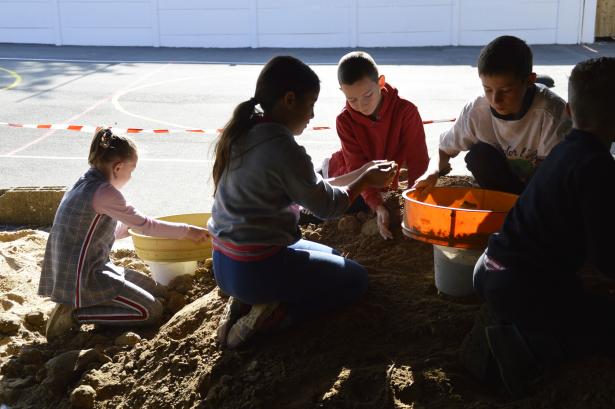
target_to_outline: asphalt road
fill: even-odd
[[[317,165],[340,145],[334,130],[335,118],[344,105],[344,99],[336,80],[336,62],[348,49],[190,49],[95,47],[65,47],[0,44],[0,122],[31,124],[58,123],[93,125],[111,125],[120,128],[206,128],[218,128],[224,126],[236,104],[252,96],[256,78],[263,64],[274,55],[285,54],[295,55],[311,65],[322,81],[320,97],[310,126],[332,126],[331,130],[309,131],[298,137]],[[125,189],[125,194],[133,204],[148,214],[155,215],[208,211],[212,203],[211,164],[215,135],[181,133],[170,135],[137,135],[133,137],[139,147],[140,161],[133,179]],[[481,92],[475,65],[479,47],[428,47],[413,48],[368,49],[379,64],[381,72],[400,94],[417,105],[424,120],[455,118],[467,100]],[[92,134],[40,129],[19,129],[0,126],[0,187],[70,185],[87,169],[87,155]],[[574,64],[584,59],[601,55],[615,56],[615,43],[583,46],[535,46],[535,72],[552,76],[556,83],[555,92],[566,98],[567,76]],[[430,153],[436,153],[439,135],[452,124],[425,125]],[[454,173],[467,174],[461,155],[454,162]]]

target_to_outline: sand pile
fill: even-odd
[[[509,402],[470,379],[457,360],[458,348],[479,306],[476,299],[455,300],[438,294],[433,283],[433,256],[431,246],[404,238],[397,222],[393,241],[385,242],[377,235],[368,214],[358,214],[322,224],[303,226],[304,236],[333,246],[366,266],[369,271],[370,287],[366,296],[357,304],[285,332],[263,335],[237,351],[220,351],[214,341],[215,329],[225,301],[216,289],[209,262],[201,265],[195,276],[181,278],[161,295],[166,301],[168,321],[158,329],[125,332],[82,327],[81,332],[53,345],[47,345],[39,332],[28,329],[21,313],[14,314],[19,318],[18,335],[3,336],[2,347],[13,344],[1,358],[0,402],[8,402],[11,407],[154,408],[532,408],[602,408],[615,407],[615,382],[612,378],[615,360],[598,358],[570,364],[549,375],[549,382],[539,387],[532,397],[516,402]],[[10,233],[11,237],[1,236],[2,292],[16,291],[24,297],[22,307],[43,312],[43,321],[50,305],[34,295],[38,268],[44,248],[45,233],[31,232]],[[113,254],[119,264],[146,272],[147,268],[132,252],[123,250]],[[400,208],[400,195],[390,195],[386,205],[398,216]],[[8,251],[29,244],[34,244],[25,251]],[[594,284],[604,291],[604,284]]]

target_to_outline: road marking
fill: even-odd
[[[2,90],[8,90],[13,88],[17,86],[21,83],[22,79],[20,75],[16,72],[2,67],[0,67],[0,71],[3,71],[7,73],[14,78],[14,81],[10,85],[6,87],[0,88],[0,92]]]
[[[194,76],[178,78],[166,80],[145,84],[119,92],[113,97],[112,102],[113,106],[119,111],[125,114],[136,118],[154,122],[174,127],[185,129],[196,129],[199,127],[181,125],[146,116],[133,113],[126,110],[119,101],[121,97],[131,92],[150,87],[176,82],[206,78],[202,75],[200,76]]]
[[[56,160],[77,160],[87,162],[88,157],[68,156],[49,156],[27,155],[0,155],[0,158],[13,159],[33,159]],[[147,158],[139,157],[139,162],[158,162],[181,163],[189,163],[208,164],[212,164],[213,160],[188,159],[178,158]]]
[[[98,73],[103,72],[107,69],[117,64],[108,64],[101,68],[97,68],[86,73],[80,75],[74,76],[70,79],[61,83],[48,88],[29,95],[20,99],[15,102],[20,103],[27,100],[38,97],[39,96],[48,93],[65,86],[74,82],[82,79],[94,74]]]
[[[5,154],[5,156],[11,156],[24,150],[42,141],[57,132],[56,130],[52,130],[47,132],[40,137],[12,151]],[[81,117],[106,102],[113,98],[114,94],[113,94],[100,100],[82,112],[62,122],[66,123],[70,123]],[[170,65],[171,64],[167,64],[139,78],[130,84],[127,88],[130,88],[137,84],[146,80],[152,76],[158,73]]]

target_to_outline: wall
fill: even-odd
[[[132,46],[205,47],[370,47],[461,45],[481,45],[502,34],[516,35],[533,44],[593,42],[597,0],[309,0],[116,0],[0,0],[0,42],[15,43],[42,43],[62,45],[109,45]]]

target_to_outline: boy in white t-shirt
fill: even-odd
[[[520,194],[538,166],[556,144],[560,142],[572,126],[565,112],[565,101],[547,88],[536,83],[536,75],[532,70],[532,51],[522,39],[511,36],[503,36],[497,38],[483,48],[478,59],[478,71],[485,93],[467,104],[451,129],[440,136],[439,159],[415,184],[415,189],[428,191],[436,184],[438,177],[451,171],[450,159],[463,151],[468,151],[465,160],[477,183],[483,188]]]

